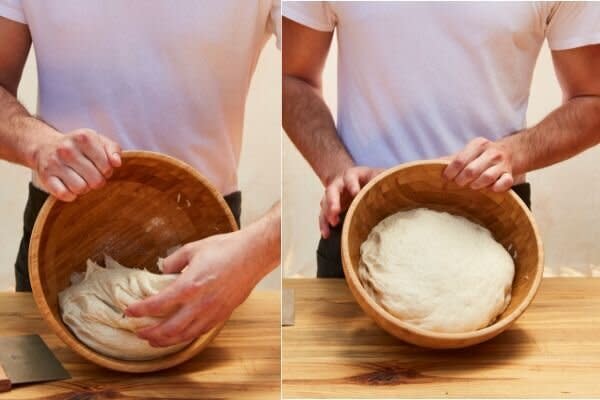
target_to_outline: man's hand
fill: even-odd
[[[514,156],[510,147],[504,141],[493,142],[481,137],[475,139],[468,143],[464,149],[452,157],[450,163],[444,171],[444,176],[448,179],[455,182],[462,187],[468,186],[475,190],[488,188],[496,192],[501,192],[509,190],[514,182],[513,171],[513,160]]]
[[[177,273],[183,271],[176,281],[160,293],[130,306],[126,311],[126,315],[131,317],[150,316],[168,316],[159,325],[138,330],[138,336],[149,341],[152,346],[167,346],[191,340],[207,332],[221,322],[227,320],[235,308],[245,300],[260,278],[253,271],[252,261],[247,255],[255,242],[242,231],[217,235],[195,242],[187,244],[165,259],[163,266],[163,273]]]
[[[81,129],[69,133],[63,134],[58,133],[45,135],[44,140],[33,149],[31,159],[32,169],[37,172],[40,182],[48,192],[60,200],[69,202],[75,200],[78,196],[86,193],[93,189],[102,188],[115,169],[121,165],[120,148],[118,144],[88,129]]]
[[[319,219],[319,223],[321,234],[325,239],[329,237],[330,233],[330,226],[336,226],[339,222],[339,215],[348,208],[352,200],[358,193],[363,186],[384,170],[380,168],[373,168],[362,166],[348,168],[344,173],[333,178],[325,188],[325,193],[320,203],[321,209]]]

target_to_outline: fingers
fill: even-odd
[[[188,265],[190,257],[190,253],[188,245],[185,245],[178,249],[166,258],[164,259],[163,264],[163,273],[166,274],[178,273]]]
[[[63,168],[59,177],[62,182],[66,185],[70,192],[74,193],[76,195],[80,195],[85,194],[88,190],[88,186],[86,182],[82,177],[69,167],[65,165],[65,168]]]
[[[490,187],[506,172],[500,165],[493,165],[482,172],[481,172],[477,178],[471,182],[470,187],[472,189],[477,190]]]
[[[360,177],[366,173],[358,168],[351,168],[346,171],[343,176],[344,185],[349,194],[353,197],[357,195],[361,188],[361,182]]]
[[[469,164],[483,153],[488,142],[485,138],[476,138],[467,144],[467,145],[462,151],[455,155],[449,165],[445,169],[443,173],[444,177],[449,180],[454,180],[463,170]]]
[[[359,190],[354,193],[353,196],[354,198],[360,190],[364,186],[381,172],[384,170],[382,169],[366,167],[357,167],[356,170],[359,182]]]
[[[139,317],[148,316],[159,317],[173,313],[177,309],[179,308],[184,299],[186,294],[179,283],[179,280],[176,281],[163,290],[159,293],[129,306],[125,311],[125,315],[131,317]]]
[[[61,201],[70,202],[76,200],[76,195],[69,190],[60,179],[52,175],[47,181],[45,185],[50,194],[51,194]]]
[[[115,167],[122,163],[119,154],[121,150],[117,144],[89,129],[81,129],[67,134],[61,135],[52,143],[43,148],[36,162],[38,176],[49,192],[61,201],[73,201],[78,196],[86,193],[92,189],[98,189],[106,185],[106,178],[110,177]],[[109,158],[106,148],[112,154]]]
[[[321,202],[321,209],[319,217],[319,226],[322,237],[326,239],[330,234],[330,226],[334,226],[339,225],[340,215],[344,208],[346,208],[352,199],[358,194],[362,187],[378,174],[381,170],[368,167],[353,167],[345,171],[344,174],[337,177],[326,187],[324,196]]]
[[[353,199],[356,195],[360,192],[361,188],[365,185],[378,174],[380,170],[367,167],[356,167],[347,170],[344,175],[344,182],[346,190],[350,194]]]
[[[511,157],[510,151],[500,143],[492,142],[482,138],[476,138],[467,145],[464,150],[457,154],[446,168],[443,173],[446,178],[450,180],[454,180],[459,186],[464,187],[468,185],[472,189],[477,190],[486,188],[490,188],[494,191],[498,192],[505,191],[511,188],[514,182],[512,174]]]
[[[119,145],[115,142],[107,138],[102,137],[105,153],[111,163],[112,167],[117,168],[121,166],[122,162],[120,155],[122,150]]]
[[[82,194],[92,189],[98,189],[104,186],[106,182],[103,175],[90,160],[81,153],[76,151],[74,152],[59,151],[59,155],[63,161],[64,164],[70,168],[63,170],[64,174],[68,174],[69,169],[79,176],[85,184],[85,190],[78,192],[70,188],[75,193]]]
[[[81,129],[68,135],[68,140],[65,141],[58,150],[58,154],[65,164],[69,166],[83,178],[88,184],[91,189],[97,189],[101,187],[107,182],[104,180],[112,175],[114,168],[121,166],[120,154],[121,150],[118,144],[92,130],[86,129]]]
[[[227,315],[223,316],[219,315],[211,316],[206,316],[199,318],[173,336],[169,337],[165,336],[155,339],[149,341],[150,344],[155,347],[165,347],[189,341],[199,337],[207,333],[221,322],[225,321],[228,317]]]
[[[509,173],[505,173],[500,176],[500,178],[493,184],[492,189],[495,192],[502,192],[507,191],[513,187],[514,181],[513,175]]]
[[[319,226],[322,237],[325,239],[329,238],[330,232],[330,227],[325,216],[326,210],[324,207],[325,201],[325,197],[321,202],[321,207],[319,215]]]
[[[197,309],[189,305],[181,308],[171,317],[161,323],[154,326],[138,330],[137,333],[138,337],[148,340],[151,345],[166,346],[177,343],[169,341],[169,339],[177,339],[195,319],[198,315]]]
[[[339,215],[341,212],[341,199],[342,193],[344,189],[344,182],[342,178],[337,178],[326,188],[325,195],[325,211],[324,215],[326,220],[330,225],[335,226],[339,223]]]
[[[92,131],[83,131],[74,134],[74,140],[78,147],[92,165],[96,171],[100,173],[104,178],[108,178],[112,175],[113,169],[111,162],[105,151],[104,142],[101,138],[101,136],[96,134]]]
[[[455,183],[462,187],[466,186],[473,182],[481,176],[483,172],[490,168],[492,168],[497,160],[493,159],[490,153],[486,152],[483,152],[476,158],[469,163],[454,179]]]

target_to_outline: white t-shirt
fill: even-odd
[[[196,167],[225,195],[237,189],[237,169],[241,147],[245,102],[250,82],[261,50],[272,33],[280,30],[280,8],[278,0],[213,0],[143,1],[68,0],[52,1],[26,0],[0,0],[0,16],[29,25],[36,54],[39,79],[38,116],[63,133],[78,128],[90,128],[115,140],[125,149],[140,149],[158,151],[174,156]]]
[[[532,74],[538,54],[545,38],[553,51],[600,43],[600,3],[482,2],[435,3],[347,2],[294,2],[284,2],[283,16],[316,30],[329,31],[337,29],[338,51],[338,133],[357,164],[386,167],[413,160],[435,158],[457,152],[473,137],[482,136],[494,140],[524,128]]]

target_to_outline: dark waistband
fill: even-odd
[[[49,194],[38,188],[30,182],[29,185],[29,192],[28,205],[25,211],[25,221],[30,223],[32,228],[38,214],[44,203],[49,196]],[[240,226],[241,210],[242,196],[241,191],[237,191],[224,196],[224,199],[228,205],[239,227]]]

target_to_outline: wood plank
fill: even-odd
[[[463,350],[428,350],[405,344],[384,332],[363,313],[351,295],[344,281],[337,279],[287,279],[283,286],[296,290],[296,326],[283,327],[283,397],[309,397],[313,398],[334,397],[518,397],[600,397],[600,389],[600,278],[550,278],[543,281],[540,291],[531,306],[512,328],[491,341]]]
[[[58,337],[51,333],[41,318],[30,294],[0,293],[0,335],[39,334],[72,376],[71,380],[13,387],[11,392],[0,394],[0,399],[49,399],[53,400],[72,399],[227,399],[280,399],[280,293],[259,291],[253,293],[245,303],[236,310],[219,335],[202,353],[182,365],[163,371],[146,374],[134,374],[120,373],[105,369],[88,362],[68,348]]]

